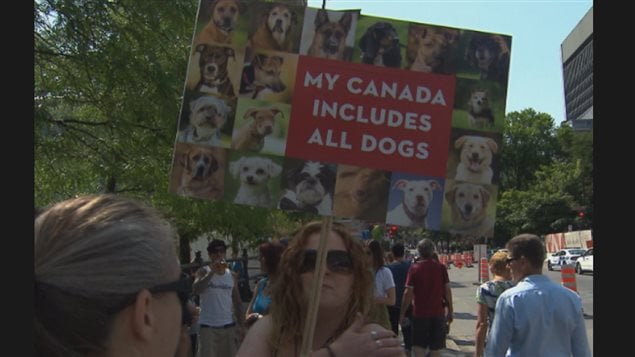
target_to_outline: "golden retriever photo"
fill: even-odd
[[[237,0],[214,0],[210,2],[209,6],[205,7],[206,1],[201,1],[201,8],[200,12],[208,16],[209,20],[205,26],[198,34],[195,41],[195,45],[204,43],[209,44],[233,44],[233,36],[240,14],[245,10],[245,4]]]
[[[354,42],[354,31],[350,30],[355,27],[357,12],[328,11],[323,9],[307,9],[305,16],[304,27],[302,37],[302,44],[299,53],[322,58],[351,61]],[[310,22],[311,15],[314,15],[313,26]],[[311,45],[305,47],[307,43]]]
[[[487,211],[492,200],[492,194],[484,185],[461,182],[455,182],[454,185],[449,184],[445,194],[445,198],[450,211],[451,222],[449,232],[452,234],[458,234],[463,236],[480,237],[484,236],[489,237],[493,236],[494,228],[494,220]]]
[[[266,4],[266,8],[255,31],[250,37],[247,45],[256,49],[274,50],[288,52],[297,52],[297,48],[299,44],[298,18],[296,7],[290,6],[283,4]]]
[[[408,40],[406,56],[408,64],[406,68],[415,71],[433,73],[440,73],[449,74],[453,72],[449,65],[450,59],[455,43],[457,43],[460,33],[458,29],[424,25],[419,25],[411,24],[408,33]]]
[[[338,166],[333,205],[333,214],[336,216],[367,220],[368,221],[384,221],[386,216],[389,190],[390,188],[390,172],[361,167],[350,165],[340,164]]]
[[[493,172],[491,167],[493,156],[498,150],[498,145],[492,138],[470,135],[464,135],[455,140],[455,148],[460,150],[459,161],[454,179],[460,181],[466,181],[476,183],[492,184]]]
[[[176,147],[172,171],[172,176],[171,191],[175,192],[180,195],[208,199],[217,199],[222,197],[223,193],[225,164],[226,160],[226,150],[220,148],[204,147],[195,145],[178,143]]]
[[[510,57],[510,45],[503,36],[474,32],[465,50],[465,59],[468,64],[479,72],[480,79],[496,81],[506,86],[508,77]]]

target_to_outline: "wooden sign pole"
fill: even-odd
[[[331,230],[332,218],[331,216],[322,216],[322,224],[314,274],[314,279],[311,288],[306,320],[304,328],[300,354],[301,357],[308,357],[311,351],[311,349],[317,316],[322,283],[325,270],[327,253],[326,248],[327,237]]]

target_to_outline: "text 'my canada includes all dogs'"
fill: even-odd
[[[337,11],[270,2],[242,0],[201,0],[189,57],[171,171],[170,191],[179,195],[268,208],[309,212],[314,214],[428,229],[473,237],[492,236],[500,170],[499,159],[504,118],[511,45],[511,36],[365,15],[358,10]]]

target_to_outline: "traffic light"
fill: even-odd
[[[392,225],[391,225],[389,229],[389,236],[392,240],[393,239],[396,237],[398,229],[398,226]]]
[[[585,212],[582,210],[581,209],[578,213],[578,217],[582,218],[582,220],[585,216]]]

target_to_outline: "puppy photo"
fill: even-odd
[[[449,65],[452,50],[459,37],[460,33],[458,29],[412,24],[409,29],[406,55],[408,63],[407,68],[414,71],[433,73],[442,73],[449,74],[453,72]]]
[[[428,222],[428,216],[434,196],[434,191],[442,192],[442,185],[437,181],[432,179],[428,180],[417,180],[397,179],[393,185],[393,189],[403,193],[400,201],[396,206],[389,210],[386,219],[386,223],[407,227],[414,227],[431,228]]]
[[[221,129],[232,112],[232,108],[226,104],[224,100],[214,96],[203,95],[190,101],[189,106],[190,112],[188,125],[179,133],[179,141],[183,142],[214,146],[221,146]]]
[[[480,79],[496,81],[506,86],[508,76],[510,57],[510,47],[504,36],[487,34],[475,32],[469,41],[465,51],[465,59],[468,64],[479,72]]]
[[[482,185],[468,183],[458,182],[445,192],[445,198],[450,209],[451,225],[449,231],[452,234],[457,234],[465,236],[480,237],[484,236],[489,237],[493,236],[494,224],[494,219],[488,215],[487,211],[490,203],[491,195],[489,191]]]
[[[271,5],[267,8],[264,16],[256,30],[250,38],[248,42],[248,46],[258,49],[273,50],[288,52],[297,52],[297,48],[299,41],[299,31],[295,31],[298,25],[298,17],[295,12],[295,8],[289,6],[284,4],[275,4]]]
[[[213,0],[205,10],[206,1],[201,1],[201,11],[209,20],[205,26],[198,34],[196,38],[195,44],[229,44],[233,43],[232,38],[241,12],[244,12],[245,5],[237,0]]]
[[[273,207],[272,194],[270,190],[269,185],[272,179],[280,175],[282,171],[282,167],[271,159],[269,158],[257,156],[242,156],[229,163],[229,173],[234,179],[238,179],[239,187],[236,195],[233,200],[233,203],[264,207]]]
[[[223,191],[223,183],[225,159],[226,152],[224,149],[198,146],[192,145],[178,144],[175,153],[172,187],[176,184],[176,189],[171,189],[180,195],[190,196],[207,199],[217,199],[222,197]]]
[[[193,89],[203,93],[220,94],[231,97],[234,97],[234,88],[228,72],[228,63],[229,59],[236,61],[234,49],[227,47],[204,44],[200,44],[195,47],[195,52],[199,54],[198,67],[198,78],[200,78]]]
[[[468,100],[467,107],[468,118],[469,122],[472,127],[482,128],[491,127],[494,125],[494,115],[490,106],[489,95],[487,90],[473,90],[470,95],[470,99]]]
[[[386,216],[388,197],[390,182],[390,173],[385,171],[366,168],[350,165],[340,164],[338,167],[335,189],[333,211],[335,216],[355,218],[370,221],[384,221]]]
[[[253,99],[267,99],[271,93],[280,93],[288,89],[283,81],[281,76],[283,68],[284,60],[283,56],[274,55],[270,55],[263,53],[257,53],[249,64],[244,67],[241,78],[240,88],[239,92],[241,96]]]
[[[455,148],[460,150],[459,159],[459,163],[457,166],[455,180],[477,183],[491,184],[493,177],[493,171],[491,167],[493,156],[497,152],[498,148],[496,141],[491,138],[471,135],[464,135],[455,140]]]
[[[396,30],[394,26],[387,22],[377,22],[366,29],[359,42],[359,46],[362,52],[361,63],[372,64],[377,66],[388,67],[401,68],[401,62],[402,58],[401,54],[400,41]]]
[[[332,211],[332,200],[336,176],[336,165],[323,163],[314,161],[304,161],[300,160],[286,159],[284,164],[286,183],[283,181],[284,194],[278,203],[278,208],[286,210],[291,210],[312,213],[322,215],[331,215]]]
[[[242,127],[235,129],[231,145],[231,148],[236,150],[261,151],[265,144],[265,138],[272,134],[276,121],[276,117],[284,115],[281,109],[276,106],[270,106],[268,107],[252,107],[246,110],[243,116],[247,121]]]
[[[305,20],[302,43],[311,43],[306,51],[301,47],[300,53],[322,58],[351,61],[352,55],[353,35],[350,31],[354,26],[354,22],[357,14],[350,12],[343,12],[329,11],[322,9],[318,9],[316,13],[312,28],[307,26],[311,25]],[[337,20],[329,18],[339,16]],[[307,9],[307,14],[312,10]]]

